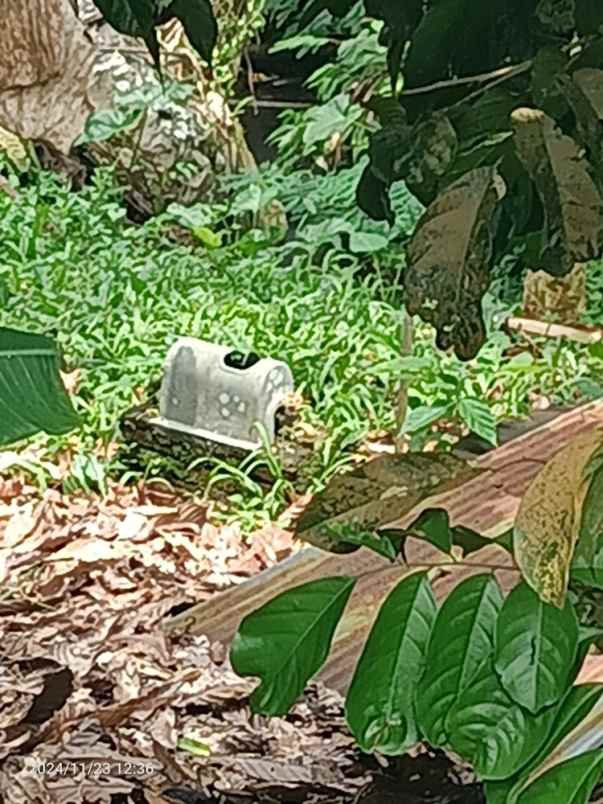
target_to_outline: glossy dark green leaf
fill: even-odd
[[[218,29],[211,5],[210,0],[175,0],[170,7],[172,12],[181,22],[191,44],[200,56],[211,66],[213,51],[217,41]]]
[[[361,210],[371,218],[378,221],[387,221],[392,225],[394,222],[394,216],[389,197],[389,189],[387,184],[381,179],[376,176],[369,164],[364,171],[361,177],[356,190],[356,200]]]
[[[603,769],[603,749],[599,748],[575,757],[557,765],[537,779],[523,792],[519,799],[519,804],[587,804],[592,792],[600,780]]]
[[[566,737],[583,722],[588,715],[599,702],[603,695],[603,684],[580,684],[572,687],[556,709],[556,714],[553,725],[541,750],[530,765],[530,769],[537,768]]]
[[[520,583],[507,598],[497,621],[496,634],[496,652],[495,665],[503,686],[512,699],[533,713],[558,702],[562,698],[571,682],[571,675],[576,657],[578,642],[578,622],[573,608],[568,600],[563,610],[542,602],[536,593],[525,583]]]
[[[582,511],[579,535],[571,565],[571,577],[587,585],[602,589],[603,583],[603,450],[597,449],[591,458],[586,470],[586,475],[588,483],[588,490],[582,506]]]
[[[329,529],[330,534],[337,538],[344,544],[365,547],[393,561],[399,553],[398,547],[392,539],[387,533],[374,532],[354,528],[352,525],[344,525],[339,527],[334,526]]]
[[[584,35],[592,35],[603,32],[603,5],[597,0],[575,0],[575,18],[576,28],[579,34]]]
[[[42,431],[52,434],[65,434],[79,425],[79,420],[66,393],[59,373],[60,363],[58,351],[53,341],[43,336],[25,333],[0,327],[0,408],[2,412],[0,419],[0,447],[28,437]]]
[[[327,11],[335,17],[341,18],[348,14],[358,0],[313,0],[303,12],[299,24],[300,29],[304,28],[316,17],[324,11]]]
[[[377,751],[383,754],[396,755],[403,753],[420,740],[414,709],[415,693],[423,670],[427,645],[437,610],[435,599],[426,572],[412,574],[400,582],[382,604],[359,661],[346,700],[346,720],[361,749],[368,752]]]
[[[603,589],[603,536],[599,536],[597,540],[593,543],[589,540],[579,540],[574,553],[570,570],[570,576],[572,580],[597,589]]]
[[[444,552],[449,554],[452,548],[452,535],[450,525],[448,512],[443,509],[427,509],[409,526],[408,531],[410,535],[421,538]]]
[[[451,529],[452,539],[453,546],[461,547],[464,557],[497,543],[496,540],[481,536],[480,534],[473,530],[462,526],[457,526]]]
[[[513,785],[513,780],[505,780],[501,782],[497,781],[486,781],[484,785],[484,793],[487,804],[510,804],[508,797]]]
[[[434,745],[444,746],[449,743],[446,721],[450,708],[474,676],[483,660],[492,651],[496,621],[503,602],[502,594],[495,579],[489,575],[473,576],[463,582],[452,591],[439,610],[429,643],[426,661],[426,668],[417,693],[417,715],[420,726],[427,739]]]
[[[517,804],[519,798],[526,787],[530,777],[547,759],[558,745],[585,720],[601,699],[603,692],[603,685],[599,684],[574,685],[557,707],[553,707],[554,715],[552,719],[552,725],[541,747],[538,752],[519,773],[510,778],[503,781],[488,781],[485,786],[487,804]]]
[[[116,30],[128,36],[141,37],[147,36],[153,27],[155,21],[156,9],[154,0],[93,0],[106,21]]]
[[[446,723],[446,728],[452,748],[470,761],[480,778],[499,780],[507,779],[519,771],[539,751],[556,716],[556,707],[550,707],[537,715],[533,715],[513,701],[504,690],[494,668],[492,657],[488,657],[483,662],[476,674],[450,709]]]
[[[282,593],[243,619],[233,641],[230,656],[233,668],[240,676],[259,676],[261,683],[251,696],[250,702],[254,712],[269,715],[285,715],[302,693],[308,681],[322,666],[328,655],[335,630],[356,582],[355,578],[341,576],[312,581]]]

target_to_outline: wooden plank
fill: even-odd
[[[351,575],[360,577],[336,634],[331,655],[319,678],[335,689],[345,692],[365,638],[375,618],[379,602],[408,569],[400,566],[392,566],[384,559],[364,548],[350,555],[331,555],[314,548],[306,548],[278,565],[232,589],[227,590],[167,621],[164,626],[168,631],[176,629],[206,634],[210,640],[229,644],[242,618],[279,593],[305,582],[333,575]],[[481,457],[475,463],[484,471],[481,475],[448,493],[428,498],[396,525],[405,526],[426,507],[446,507],[454,525],[465,525],[493,539],[512,526],[521,498],[532,478],[550,457],[577,435],[603,425],[603,402],[596,402],[573,410]],[[435,584],[437,596],[443,596],[470,574],[484,570],[474,564],[507,567],[512,563],[504,550],[494,546],[469,559],[469,566],[451,572],[444,570]],[[410,564],[439,564],[442,554],[423,542],[409,540],[407,555]],[[517,579],[516,571],[502,569],[495,572],[504,589],[508,589]]]

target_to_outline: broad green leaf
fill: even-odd
[[[588,491],[588,483],[584,476],[584,471],[591,457],[601,443],[601,430],[593,430],[574,439],[568,446],[557,452],[532,481],[522,499],[514,525],[514,552],[517,563],[527,583],[539,594],[543,601],[551,603],[560,608],[564,606],[569,578],[570,567],[580,527],[582,505]]]
[[[556,747],[584,721],[603,696],[603,684],[583,684],[573,686],[568,692],[559,706],[555,709],[556,713],[553,725],[541,749],[538,754],[524,771],[523,776],[527,778],[528,774],[537,769],[550,755]],[[520,790],[524,785],[517,785]]]
[[[498,442],[496,423],[495,418],[488,404],[476,398],[464,398],[459,401],[457,408],[458,414],[462,420],[472,432],[492,444],[496,446]]]
[[[403,433],[407,433],[411,434],[419,432],[448,417],[452,414],[453,408],[452,404],[448,405],[433,406],[421,406],[410,410],[403,428]]]
[[[375,751],[389,755],[400,755],[420,740],[420,736],[415,718],[414,703],[415,694],[424,665],[426,648],[437,610],[435,599],[426,573],[414,573],[401,581],[382,604],[376,621],[372,628],[357,666],[346,700],[346,716],[347,722],[361,749],[368,752]]]
[[[595,0],[575,0],[575,17],[576,29],[581,36],[600,33],[603,26],[603,6]]]
[[[328,529],[330,535],[337,539],[343,544],[362,546],[367,548],[393,561],[399,553],[399,549],[396,543],[387,533],[359,530],[350,525],[344,525],[337,527],[333,526]]]
[[[463,555],[467,556],[484,548],[493,546],[493,545],[501,547],[512,555],[512,532],[508,531],[496,539],[484,537],[471,529],[461,526],[456,526],[451,529],[453,545],[460,547],[463,551]]]
[[[599,748],[568,760],[556,766],[533,782],[522,794],[519,799],[519,804],[587,804],[595,787],[601,779],[603,768],[603,749]]]
[[[171,13],[179,19],[192,46],[208,65],[212,66],[212,55],[217,41],[218,29],[210,0],[175,0],[169,7]]]
[[[359,547],[333,537],[330,531],[333,526],[351,525],[360,530],[371,531],[396,521],[414,508],[419,502],[436,493],[441,493],[461,485],[479,474],[478,470],[455,456],[448,454],[407,453],[403,455],[383,456],[372,460],[352,472],[334,476],[324,491],[316,495],[296,524],[297,537],[324,549],[339,553],[351,552]]]
[[[552,727],[538,752],[518,774],[502,782],[487,782],[486,787],[487,801],[504,804],[515,804],[524,789],[529,785],[535,774],[539,774],[543,763],[550,761],[552,752],[571,734],[585,721],[601,699],[603,692],[603,685],[597,684],[573,686],[557,707],[553,707]],[[572,750],[571,744],[567,747]]]
[[[439,610],[429,643],[426,661],[426,668],[417,693],[417,716],[420,727],[430,743],[436,746],[445,746],[449,744],[446,720],[451,707],[473,678],[484,657],[490,654],[493,648],[494,634],[497,617],[503,602],[503,598],[495,578],[489,575],[473,576],[463,582],[452,591]]]
[[[53,341],[43,336],[25,333],[0,327],[0,407],[2,411],[0,422],[0,446],[23,439],[42,431],[52,434],[64,434],[76,427],[79,422],[63,386],[59,372],[59,356]]]
[[[379,179],[383,181],[389,190],[393,182],[404,179],[408,168],[411,128],[403,124],[397,123],[383,128],[371,135],[369,147],[370,168]]]
[[[369,164],[363,172],[356,189],[356,200],[360,209],[373,220],[382,221],[386,220],[391,225],[395,224],[395,219],[389,196],[389,189],[388,184],[378,177]]]
[[[493,229],[492,218],[504,192],[504,183],[493,167],[473,169],[442,191],[424,213],[417,225],[408,249],[409,265],[405,273],[405,285],[407,308],[411,315],[417,314],[437,329],[437,347],[446,350],[453,347],[458,357],[464,361],[474,358],[483,344],[486,334],[481,307],[482,299],[489,286],[489,272],[493,249],[492,233]]]
[[[544,603],[526,583],[520,583],[511,593],[505,601],[496,626],[495,665],[503,687],[512,699],[535,714],[544,708],[556,703],[562,698],[572,681],[571,676],[577,652],[579,634],[576,614],[569,600],[563,609]]]
[[[358,0],[313,0],[303,12],[299,24],[300,29],[303,29],[310,24],[311,21],[323,11],[327,11],[336,17],[344,17],[351,9]]]
[[[143,37],[149,34],[155,23],[156,9],[154,0],[93,0],[106,21],[116,30],[128,36]]]
[[[327,658],[335,630],[356,582],[356,578],[341,576],[312,581],[282,593],[243,619],[231,646],[230,659],[235,672],[242,676],[258,676],[262,681],[252,695],[250,701],[253,712],[269,715],[285,715],[301,694],[308,681],[321,667]]]
[[[408,528],[409,535],[422,538],[439,549],[446,553],[450,553],[452,548],[452,537],[448,512],[443,509],[427,509],[419,515],[419,516]]]
[[[311,110],[309,117],[310,121],[304,130],[303,139],[305,145],[309,146],[326,141],[334,134],[343,131],[348,121],[347,114],[350,104],[350,100],[347,94],[342,93],[323,105]]]
[[[586,540],[579,539],[571,565],[571,579],[587,586],[593,587],[597,589],[603,589],[603,534],[594,542],[594,547]]]
[[[579,535],[571,566],[571,576],[576,580],[580,580],[586,584],[598,587],[603,581],[603,449],[598,447],[591,457],[585,469],[585,479],[588,485],[588,489],[582,506]]]
[[[513,780],[505,780],[503,781],[486,781],[484,785],[484,789],[486,804],[511,804],[508,797],[513,785]]]
[[[553,275],[563,276],[572,271],[576,262],[585,262],[598,256],[603,201],[589,172],[589,167],[576,142],[559,130],[554,120],[539,109],[519,108],[512,113],[511,118],[515,134],[515,143],[517,154],[535,184],[543,206],[546,210],[544,236],[545,246],[541,255],[541,267]]]
[[[359,231],[355,231],[350,234],[350,251],[355,254],[370,253],[374,253],[386,249],[389,243],[388,238],[384,235],[376,233],[371,233]]]
[[[491,656],[486,658],[471,681],[450,709],[446,722],[446,728],[452,748],[470,761],[475,770],[482,779],[504,780],[514,775],[539,751],[554,721],[557,711],[555,707],[550,707],[537,715],[532,714],[513,701],[501,686]]]

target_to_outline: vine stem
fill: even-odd
[[[471,563],[460,561],[447,561],[443,562],[402,562],[361,573],[356,577],[362,578],[392,570],[397,567],[405,569],[435,569],[448,567],[463,568],[471,568],[496,571],[507,571],[519,573],[522,571],[517,567],[510,565],[504,565],[485,563]]]
[[[529,70],[532,65],[532,60],[530,59],[515,65],[512,65],[489,72],[476,75],[444,80],[439,81],[431,84],[405,90],[401,92],[402,97],[432,92],[440,89],[451,88],[467,84],[476,83],[485,83],[493,80],[497,83],[502,80],[506,80]]]
[[[397,453],[404,452],[405,440],[402,434],[403,428],[407,417],[408,407],[408,396],[409,384],[407,378],[401,375],[397,394],[395,448]],[[401,326],[401,346],[400,353],[403,358],[412,355],[413,347],[413,321],[411,316],[408,312],[406,305],[404,305],[403,318]]]

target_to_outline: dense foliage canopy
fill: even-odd
[[[489,284],[491,266],[505,260],[564,276],[576,264],[599,256],[602,242],[603,153],[600,146],[603,109],[603,6],[593,0],[496,0],[484,5],[461,0],[407,0],[365,0],[366,13],[384,22],[382,40],[387,46],[392,95],[373,100],[372,109],[382,125],[370,142],[370,161],[357,188],[360,207],[374,219],[393,220],[389,196],[392,185],[402,179],[427,208],[411,240],[405,281],[408,310],[436,326],[440,348],[453,348],[463,360],[474,357],[486,338],[481,303]],[[189,2],[158,0],[95,0],[109,21],[122,31],[143,36],[158,61],[155,26],[175,16],[180,18],[199,53],[209,62],[217,30],[208,0]],[[324,9],[339,17],[349,12],[356,0],[317,0],[306,4],[300,16],[301,28]]]

